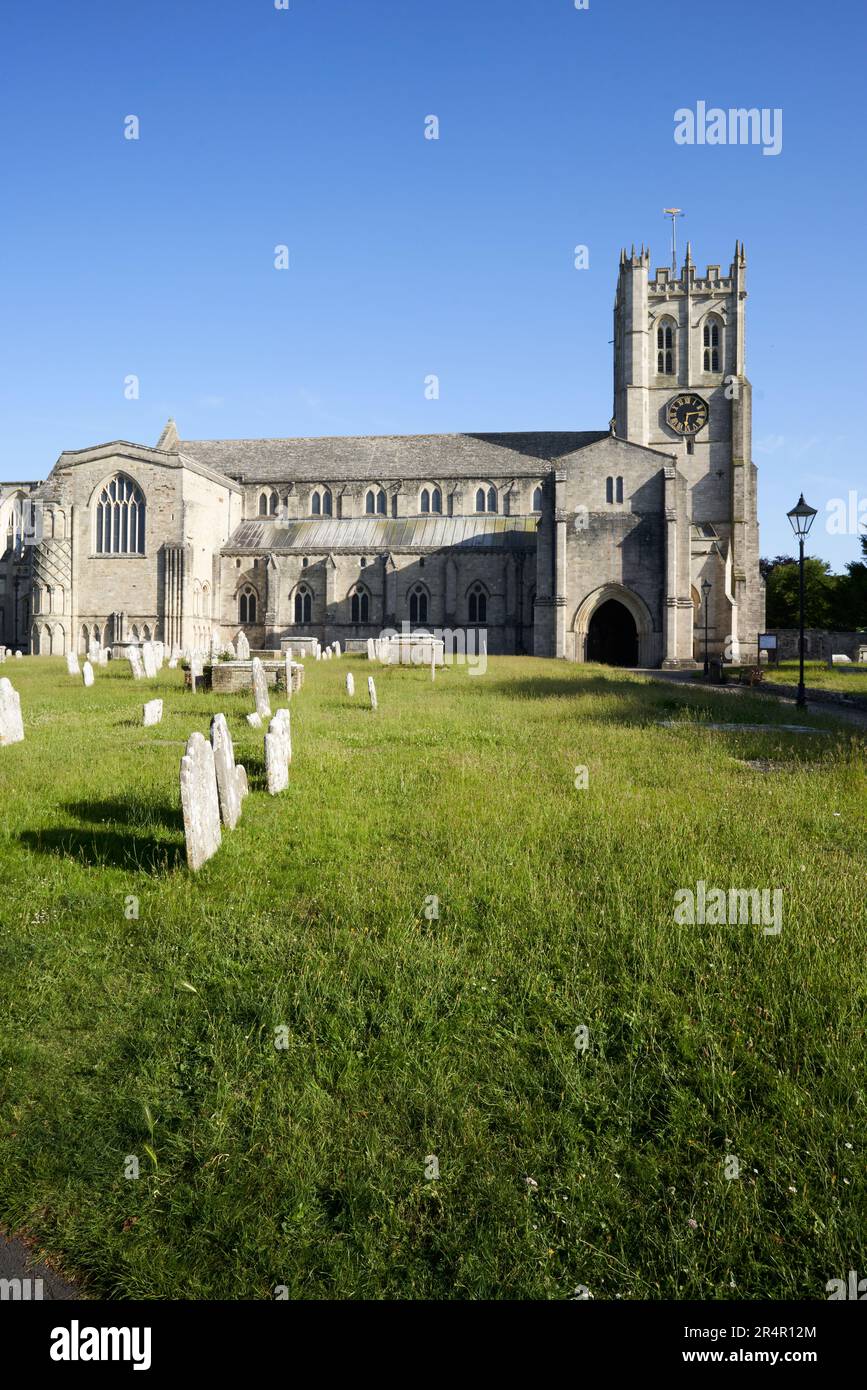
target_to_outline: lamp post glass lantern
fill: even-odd
[[[799,542],[799,680],[796,704],[798,708],[806,708],[806,699],[804,677],[805,615],[804,546],[806,537],[809,533],[817,512],[806,503],[802,492],[798,502],[787,514],[790,523]]]
[[[708,634],[709,612],[709,596],[712,586],[708,579],[703,579],[701,587],[704,603],[704,624],[705,630],[704,653],[704,664],[703,673],[706,678],[709,674],[709,657]]]

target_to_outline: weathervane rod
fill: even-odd
[[[677,217],[686,215],[681,209],[675,208],[667,208],[663,210],[665,216],[671,217],[672,231],[672,274],[673,278],[677,278],[676,226],[676,221]]]

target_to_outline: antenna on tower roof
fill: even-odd
[[[677,278],[676,228],[676,218],[686,215],[681,209],[675,208],[667,208],[663,210],[664,215],[671,218],[672,228],[672,274],[673,278]]]

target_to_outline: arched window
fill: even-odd
[[[96,514],[96,554],[145,554],[145,504],[143,495],[137,485],[125,475],[119,474],[114,477],[100,493]]]
[[[358,588],[351,596],[351,622],[356,625],[369,623],[369,596],[365,588]]]
[[[703,368],[705,372],[717,373],[721,370],[722,328],[721,320],[714,315],[710,315],[705,321],[703,329]]]
[[[374,515],[376,510],[375,499],[375,495],[373,490],[369,490],[366,495],[365,510],[367,515]]]
[[[276,491],[272,491],[270,496],[269,511],[271,515],[278,515],[279,499]]]
[[[478,488],[476,495],[475,508],[477,513],[484,512],[485,510],[485,492],[483,488]]]
[[[205,582],[202,586],[201,593],[201,600],[202,616],[209,619],[211,615],[211,591],[209,583]]]
[[[487,621],[487,594],[481,583],[476,583],[470,590],[468,598],[468,622],[482,624]]]
[[[260,494],[258,506],[258,512],[261,517],[267,515],[268,509],[268,501],[267,494],[264,492]]]
[[[416,585],[411,591],[409,597],[409,620],[412,625],[419,624],[426,624],[428,620],[428,596],[426,590],[420,585]]]
[[[616,477],[616,503],[622,503],[624,499],[623,477]]]
[[[195,578],[193,585],[193,615],[197,617],[201,615],[201,586],[199,580]]]
[[[662,318],[657,327],[657,370],[659,374],[670,375],[675,374],[676,346],[676,325],[673,319],[669,317]]]
[[[606,503],[612,504],[614,500],[614,481],[613,477],[608,477],[606,480]]]
[[[257,595],[251,586],[247,585],[242,590],[239,599],[239,621],[241,626],[256,624],[257,610]]]
[[[541,486],[537,486],[533,491],[532,506],[532,511],[542,511],[542,490]]]
[[[312,621],[312,593],[306,585],[302,585],[296,592],[294,602],[294,621],[296,625],[309,625]]]
[[[430,492],[426,488],[422,490],[420,498],[420,513],[425,514],[430,512]]]
[[[387,501],[385,491],[380,489],[377,496],[377,513],[381,515],[387,515]]]
[[[321,498],[319,492],[317,490],[312,494],[310,506],[311,510],[311,515],[317,516],[321,514]]]
[[[488,489],[487,498],[487,508],[489,512],[497,512],[498,506],[497,491],[492,487]]]
[[[325,489],[322,495],[322,514],[330,517],[333,513],[333,502],[331,490]]]
[[[442,491],[437,487],[435,487],[432,492],[431,505],[431,511],[436,514],[442,514]]]

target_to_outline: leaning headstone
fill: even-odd
[[[81,674],[78,662],[78,658],[75,652],[70,651],[66,655],[66,661],[68,674],[72,676],[78,676]]]
[[[82,670],[83,683],[85,687],[91,687],[94,683],[94,674],[91,662],[88,660],[84,662]]]
[[[249,642],[243,629],[237,635],[235,642],[235,646],[236,656],[238,660],[246,661],[250,659],[250,651]]]
[[[142,653],[141,651],[145,677],[150,679],[156,677],[157,673],[157,664],[155,648],[153,642],[146,640],[142,645]]]
[[[256,712],[246,715],[246,721],[251,727],[255,727],[257,728],[262,726],[262,717]]]
[[[141,651],[137,646],[130,646],[127,650],[127,654],[131,672],[133,678],[140,681],[144,676],[144,670]]]
[[[269,718],[271,714],[266,676],[261,660],[257,657],[252,660],[251,674],[256,711],[262,719]]]
[[[371,708],[374,710],[378,709],[377,695],[373,676],[368,677],[368,688],[370,699]]]
[[[180,786],[188,867],[195,872],[217,851],[221,843],[220,811],[213,748],[200,732],[195,732],[190,735],[180,767]]]
[[[241,800],[249,794],[249,788],[247,774],[243,765],[238,764],[235,769],[239,796]]]
[[[355,692],[353,673],[348,672],[346,676],[346,692],[349,697],[353,697]]]
[[[24,740],[24,733],[20,705],[20,696],[6,677],[0,679],[0,747]]]
[[[291,756],[291,744],[289,720],[289,711],[279,710],[271,721],[264,741],[265,751],[265,768],[268,793],[275,795],[285,789],[288,784],[288,769]]]
[[[160,699],[157,699],[147,702],[143,706],[143,726],[149,726],[160,724],[163,712],[163,701]]]
[[[221,712],[212,717],[210,728],[211,745],[213,749],[221,819],[224,826],[228,829],[234,829],[241,815],[241,794],[238,775],[234,760],[233,744],[226,719]]]

